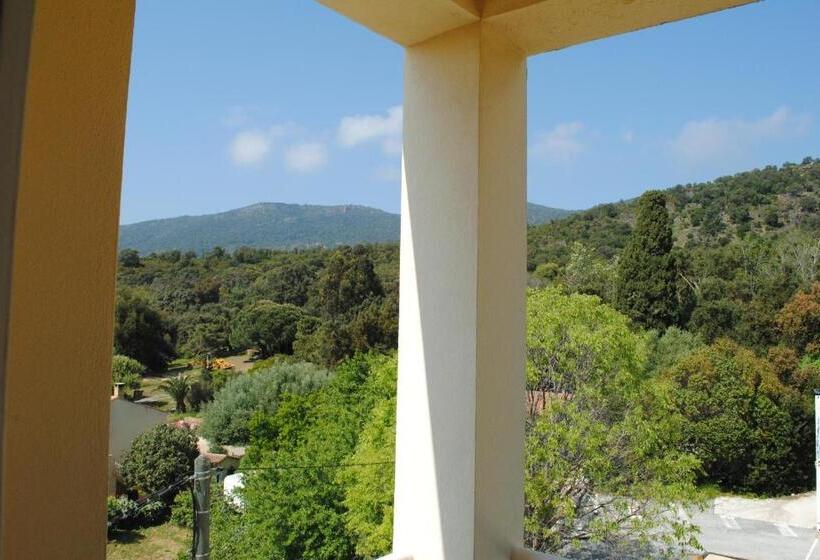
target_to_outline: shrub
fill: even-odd
[[[154,501],[142,505],[126,496],[113,497],[109,496],[107,501],[108,531],[123,530],[129,530],[140,527],[155,525],[165,518],[166,508],[162,502]]]
[[[112,359],[112,381],[115,383],[124,383],[125,389],[131,391],[138,389],[141,385],[142,377],[146,371],[145,366],[136,360],[127,356],[121,355],[115,355]]]
[[[298,364],[283,364],[251,374],[242,375],[228,381],[224,388],[215,395],[214,400],[205,407],[204,414],[203,435],[216,444],[243,444],[249,441],[248,423],[256,411],[271,415],[276,411],[282,393],[304,393],[322,386],[328,379],[330,373],[312,364],[300,363]]]
[[[196,438],[190,430],[174,428],[166,425],[159,425],[137,437],[128,451],[124,455],[120,471],[123,480],[128,487],[141,494],[146,495],[160,490],[193,473],[193,462],[198,454]],[[173,500],[175,493],[171,492],[162,498],[168,503]]]
[[[389,551],[393,478],[389,464],[351,466],[343,469],[302,469],[262,470],[250,473],[243,480],[241,525],[245,530],[239,535],[229,527],[212,530],[214,547],[225,547],[232,551],[231,559],[260,560],[274,558],[306,558],[317,560],[378,557]],[[325,464],[339,465],[358,461],[389,461],[392,457],[392,405],[385,403],[395,396],[395,357],[370,354],[356,356],[341,363],[331,380],[319,390],[304,394],[286,395],[273,415],[256,414],[253,421],[252,443],[246,456],[246,466]]]
[[[113,497],[109,496],[107,500],[107,507],[108,527],[109,531],[116,530],[128,530],[137,526],[137,518],[139,510],[139,506],[137,502],[125,496]]]
[[[183,490],[177,494],[172,505],[171,510],[170,521],[179,527],[192,529],[194,524],[193,507],[193,498],[191,492]]]

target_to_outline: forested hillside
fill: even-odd
[[[667,207],[673,222],[675,245],[686,248],[720,246],[748,235],[770,237],[794,230],[815,233],[820,231],[820,159],[805,158],[801,164],[785,164],[723,177],[707,183],[680,185],[667,190]],[[600,205],[556,222],[529,229],[528,242],[529,253],[528,268],[533,271],[539,264],[550,263],[567,264],[573,242],[581,242],[594,249],[603,258],[613,257],[623,248],[635,223],[637,200]]]
[[[711,341],[722,336],[729,336],[755,349],[762,350],[778,341],[775,314],[798,289],[808,289],[817,276],[820,252],[820,160],[807,158],[800,164],[789,164],[741,173],[701,184],[680,185],[663,192],[672,227],[673,255],[676,261],[676,289],[683,306],[677,323]],[[528,233],[528,267],[535,283],[560,283],[572,291],[599,295],[605,302],[614,303],[618,278],[617,261],[634,230],[638,200],[602,205],[553,223],[531,228]]]
[[[123,249],[134,249],[144,254],[172,250],[193,251],[199,254],[217,247],[232,250],[242,247],[281,249],[336,246],[399,241],[400,215],[369,207],[352,205],[335,206],[303,205],[276,203],[259,203],[250,206],[215,214],[169,218],[120,226],[119,246]],[[574,212],[528,203],[528,225],[539,225],[568,215]]]
[[[683,305],[677,324],[701,335],[708,341],[727,335],[755,349],[763,349],[778,339],[773,316],[799,288],[807,289],[816,276],[820,255],[820,160],[807,159],[801,164],[746,172],[704,184],[679,186],[663,192],[672,227],[673,253],[676,261],[675,290]],[[344,320],[337,317],[338,329],[349,331],[351,319],[396,324],[398,274],[398,244],[377,244],[355,248],[292,250],[255,249],[243,246],[231,252],[219,246],[202,253],[173,250],[142,256],[132,249],[121,252],[119,279],[121,294],[133,288],[161,311],[168,321],[169,354],[207,352],[218,355],[243,348],[229,340],[230,325],[240,311],[259,300],[296,305],[321,322],[344,311]],[[638,201],[603,205],[529,230],[529,267],[533,285],[560,284],[569,291],[597,295],[608,303],[615,303],[618,258],[633,232]],[[281,205],[258,205],[208,218],[226,221],[223,228],[212,225],[207,235],[224,237],[232,216],[242,214],[261,220],[272,212],[280,217],[291,211]],[[324,308],[322,282],[347,283],[347,273],[356,281],[369,283],[362,293],[343,295],[351,298]],[[337,207],[330,213],[346,221],[378,211],[357,207]],[[332,339],[345,348],[358,348],[356,335],[335,333]],[[395,340],[394,325],[379,335],[359,325],[388,348]],[[346,354],[346,349],[325,347],[323,363]],[[313,207],[297,207],[318,217],[327,215]],[[330,226],[320,218],[324,229],[312,234],[318,240]],[[301,336],[316,326],[302,325]],[[204,235],[199,243],[206,245],[208,237]],[[293,228],[306,228],[309,221]],[[201,222],[193,231],[211,222]]]
[[[393,241],[398,238],[399,220],[397,215],[364,206],[326,206],[271,203],[260,203],[246,207],[215,214],[196,216],[187,216],[136,223],[120,227],[119,247],[135,249],[143,253],[173,250],[204,252],[219,246],[231,251],[240,247],[281,248],[347,245]]]
[[[702,184],[648,192],[635,201],[606,205],[530,230],[526,337],[525,500],[524,542],[534,550],[561,552],[583,541],[641,543],[692,550],[697,529],[668,512],[703,505],[703,487],[763,495],[803,491],[813,486],[814,389],[820,385],[820,161],[808,159],[801,164],[748,172]],[[203,415],[202,432],[213,445],[247,445],[241,512],[214,493],[212,533],[217,558],[364,559],[386,555],[391,544],[395,442],[399,245],[390,243],[308,249],[212,248],[202,254],[175,250],[143,255],[131,248],[120,252],[112,379],[136,390],[146,369],[163,370],[174,357],[188,358],[193,374],[165,378],[162,387],[175,402],[176,412]],[[249,373],[222,371],[214,357],[242,353],[251,349],[256,361]],[[186,492],[178,494],[173,516],[187,520],[192,507]],[[127,483],[136,497],[144,485],[135,477]],[[124,472],[145,471],[131,466],[128,459]]]

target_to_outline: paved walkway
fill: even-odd
[[[785,523],[790,525],[812,529],[815,527],[815,493],[811,493],[768,499],[755,499],[736,497],[718,497],[714,502],[713,512],[718,515],[723,515],[741,518],[778,523]]]
[[[707,510],[689,517],[682,510],[678,515],[700,527],[699,540],[707,560],[820,560],[820,544],[814,544],[818,534],[814,529],[815,503],[814,492],[800,495],[771,499],[753,499],[733,497],[722,497],[715,500]],[[604,547],[589,547],[584,550],[571,553],[567,557],[576,560],[648,560],[657,558],[653,552],[642,549],[614,552]],[[702,558],[697,555],[679,559]]]
[[[810,556],[809,554],[817,534],[815,530],[779,521],[751,519],[718,513],[714,510],[695,515],[692,520],[702,530],[698,540],[708,553],[746,560],[820,560],[820,548],[816,548]]]

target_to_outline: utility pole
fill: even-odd
[[[194,541],[193,560],[210,560],[209,528],[210,522],[210,497],[211,467],[210,462],[205,456],[201,455],[195,459],[194,468],[194,490],[193,494],[194,518]]]
[[[816,483],[815,487],[816,495],[816,530],[820,532],[820,389],[815,389],[814,392],[815,416],[815,465]]]

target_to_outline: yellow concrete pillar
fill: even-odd
[[[402,206],[399,358],[394,553],[420,560],[509,559],[514,549],[521,546],[523,527],[523,469],[524,317],[526,238],[526,56],[485,22],[457,29],[406,50]]]
[[[0,305],[0,560],[76,559],[89,560],[105,558],[108,419],[116,248],[126,103],[134,8],[134,0],[2,0],[0,27]]]

